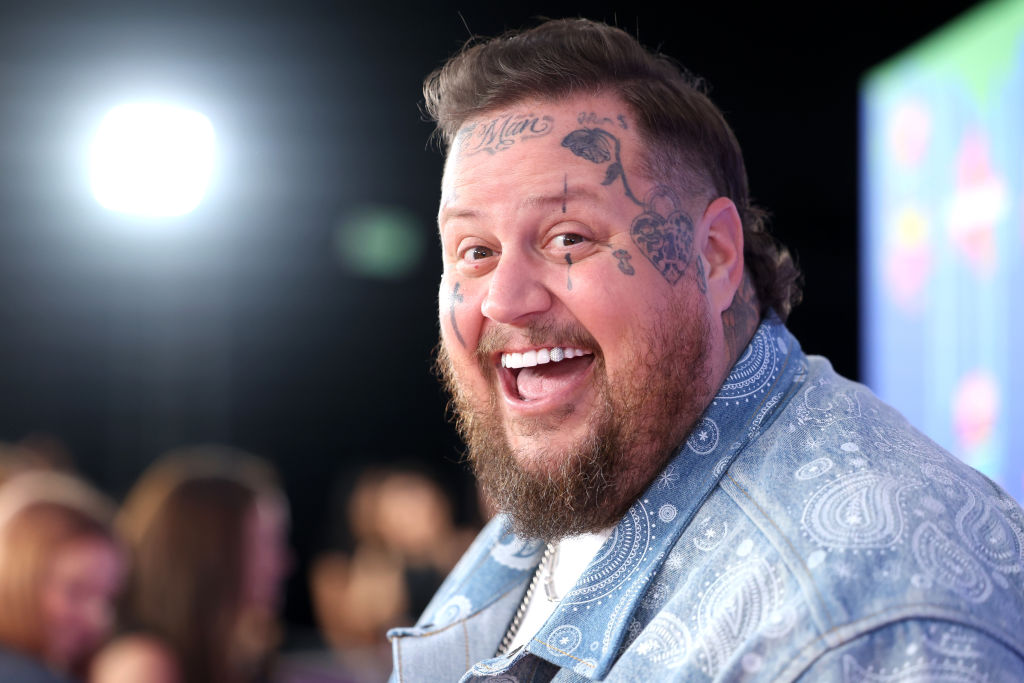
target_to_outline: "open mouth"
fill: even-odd
[[[519,401],[534,402],[549,398],[554,399],[569,392],[576,383],[583,379],[594,359],[592,351],[571,347],[545,347],[516,352],[505,352],[500,355],[500,368],[499,372],[506,395]]]

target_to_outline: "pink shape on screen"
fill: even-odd
[[[995,269],[996,259],[996,247],[995,232],[997,223],[1006,215],[1008,204],[1006,185],[1003,179],[993,168],[990,161],[988,141],[980,128],[967,133],[961,143],[956,163],[956,186],[949,213],[949,234],[951,243],[977,275],[991,275]]]
[[[969,462],[972,453],[985,444],[991,437],[1000,412],[1000,401],[998,384],[993,375],[985,370],[974,370],[963,375],[955,391],[953,399],[953,418],[955,434],[962,453]]]
[[[905,166],[916,166],[925,157],[931,139],[932,115],[927,105],[919,101],[909,100],[899,104],[891,114],[887,123],[887,134],[889,147],[895,159]]]
[[[933,261],[928,222],[923,213],[915,208],[908,207],[899,211],[893,220],[892,228],[887,231],[887,238],[884,273],[888,293],[896,305],[908,312],[919,313],[924,309],[923,295],[928,278],[931,274]]]

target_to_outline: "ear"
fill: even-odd
[[[709,204],[701,220],[701,229],[698,234],[703,238],[700,243],[703,247],[697,256],[704,258],[704,266],[707,285],[707,296],[714,312],[720,314],[729,308],[742,280],[744,269],[743,246],[744,248],[742,222],[735,204],[727,197],[719,197]]]

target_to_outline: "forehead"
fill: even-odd
[[[529,100],[491,111],[468,120],[455,136],[446,162],[443,188],[448,200],[462,188],[488,185],[489,181],[497,181],[506,187],[512,182],[537,178],[546,174],[559,178],[568,173],[598,175],[598,182],[604,177],[608,165],[618,163],[631,170],[636,166],[641,150],[633,119],[626,105],[614,95],[594,95],[557,101]]]

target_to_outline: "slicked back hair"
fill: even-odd
[[[762,312],[772,307],[784,321],[801,297],[800,274],[787,248],[766,231],[766,213],[751,202],[743,157],[736,138],[721,113],[704,92],[703,84],[666,56],[650,52],[623,30],[585,19],[550,20],[528,30],[512,32],[486,41],[471,40],[452,58],[429,75],[424,82],[425,109],[437,125],[436,133],[447,153],[459,131],[468,121],[527,100],[561,101],[578,95],[612,94],[623,100],[635,117],[644,146],[643,170],[651,179],[664,178],[687,196],[712,198],[724,195],[736,204],[743,223],[745,264],[755,286]]]

